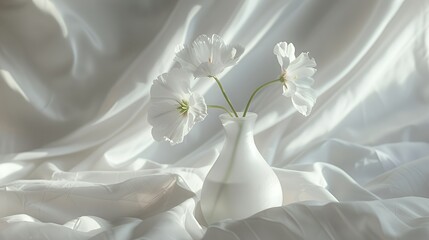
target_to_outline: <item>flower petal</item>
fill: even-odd
[[[225,51],[226,47],[227,47],[221,37],[215,34],[212,35],[210,50],[210,58],[203,61],[202,62],[208,61],[208,59],[210,63],[222,63],[222,52]]]
[[[290,62],[294,61],[295,59],[295,48],[293,44],[292,43],[288,44],[287,42],[280,42],[276,44],[273,50],[273,52],[277,57],[277,59],[282,69],[284,70],[289,66]]]
[[[313,102],[313,104],[315,103],[317,99],[317,95],[314,89],[310,88],[306,88],[298,87],[296,92],[298,93],[310,102]]]
[[[289,81],[287,81],[283,86],[283,94],[281,94],[287,97],[290,97],[294,95],[296,91],[296,87],[294,83]]]
[[[174,144],[180,143],[193,127],[195,123],[203,120],[207,114],[207,106],[205,103],[204,98],[197,93],[193,93],[190,88],[190,80],[194,78],[191,73],[183,69],[172,69],[169,73],[163,74],[156,79],[151,89],[151,98],[149,102],[148,122],[153,126],[152,131],[152,135],[155,140],[160,141],[164,140]]]
[[[178,116],[180,117],[173,119],[176,120],[169,123],[171,124],[164,126],[166,127],[153,127],[152,130],[152,134],[155,140],[160,141],[164,140],[170,142],[171,145],[174,145],[183,142],[184,137],[189,131],[187,125],[188,125],[187,118],[182,117]]]
[[[309,88],[313,85],[314,81],[315,80],[311,77],[303,77],[301,78],[293,79],[294,84],[299,87],[304,87]]]
[[[195,77],[206,77],[210,75],[215,76],[222,72],[225,68],[236,64],[244,49],[238,46],[230,46],[224,43],[221,37],[215,34],[210,38],[205,35],[201,35],[190,45],[180,49],[176,54],[175,60],[180,63],[182,67],[187,69],[193,73]]]
[[[309,59],[308,53],[301,53],[295,60],[291,61],[290,65],[287,70],[289,71],[287,72],[293,72],[299,69],[304,68],[310,68],[315,70],[314,67],[316,67],[316,63],[314,59],[314,58]]]
[[[298,88],[294,95],[292,97],[292,102],[294,106],[299,112],[305,116],[307,116],[310,114],[313,107],[316,101],[316,95],[313,89],[309,88]]]
[[[151,125],[156,126],[160,126],[169,119],[165,119],[164,117],[173,116],[169,114],[174,114],[178,113],[177,108],[178,104],[176,100],[167,99],[163,99],[163,100],[155,102],[155,101],[149,101],[148,121]]]
[[[157,141],[161,141],[169,139],[170,140],[175,139],[175,142],[183,140],[184,135],[180,137],[180,133],[184,131],[179,128],[184,125],[182,123],[183,118],[177,110],[173,110],[175,111],[170,111],[163,114],[158,115],[157,117],[153,119],[152,136]]]
[[[153,138],[157,141],[168,141],[172,145],[176,144],[181,143],[186,135],[188,134],[195,122],[193,116],[189,117],[185,114],[181,114],[174,106],[171,110],[167,110],[159,104],[156,104],[151,106],[148,117],[148,122],[153,126],[152,130],[152,134]],[[162,109],[164,110],[157,110]],[[150,113],[155,112],[157,113]]]
[[[224,70],[224,66],[222,64],[216,63],[210,63],[206,62],[201,64],[200,64],[194,73],[194,76],[198,78],[201,77],[216,76],[216,75]]]
[[[190,82],[193,78],[192,74],[186,70],[182,69],[173,68],[169,73],[165,73],[161,75],[154,81],[150,91],[152,101],[153,100],[160,99],[164,99],[166,98],[171,99],[180,100],[190,93]]]
[[[244,47],[243,47],[240,45],[235,45],[231,46],[225,46],[221,53],[221,60],[224,66],[227,67],[235,65],[237,63],[244,51]]]
[[[203,62],[207,62],[211,57],[212,59],[212,40],[208,37],[205,35],[200,35],[192,44],[193,54],[196,60],[196,66],[197,66]]]
[[[315,74],[316,70],[315,68],[299,68],[292,71],[289,71],[288,74],[293,75],[295,79],[296,78],[310,78]]]
[[[274,46],[273,53],[277,56],[283,57],[282,58],[286,56],[286,52],[285,50],[287,47],[287,43],[285,42],[280,42],[278,43]]]
[[[189,104],[190,108],[189,113],[195,116],[195,122],[199,122],[203,120],[207,115],[207,106],[203,97],[197,93],[193,93],[190,97],[189,100]]]
[[[198,62],[193,53],[194,53],[193,49],[189,47],[180,46],[176,52],[176,54],[175,61],[179,62],[182,67],[187,69],[192,72],[195,70],[198,65]]]
[[[273,50],[273,53],[276,55],[278,62],[282,69],[284,69],[284,65],[288,66],[289,62],[284,63],[283,59],[285,56],[286,55],[284,50],[285,46],[288,43],[284,42],[281,42],[276,44]]]

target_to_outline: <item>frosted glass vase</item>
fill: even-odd
[[[202,213],[207,223],[210,224],[225,219],[231,219],[235,220],[245,218],[265,209],[282,205],[283,196],[280,183],[276,175],[257,149],[254,141],[253,134],[254,125],[257,117],[256,113],[248,113],[246,117],[233,118],[226,114],[219,115],[226,135],[223,148],[218,158],[209,172],[203,184],[200,201]]]

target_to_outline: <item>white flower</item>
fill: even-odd
[[[292,102],[295,108],[303,115],[308,116],[311,112],[312,108],[316,101],[316,96],[315,91],[311,87],[314,82],[313,76],[316,71],[315,67],[316,65],[314,58],[310,59],[307,53],[301,53],[296,59],[294,46],[292,43],[288,44],[285,42],[281,42],[276,44],[273,51],[276,56],[281,67],[282,73],[280,77],[283,84],[283,95],[292,98]]]
[[[238,45],[234,45],[232,46],[225,44],[221,37],[215,34],[210,38],[205,35],[200,35],[192,44],[185,47],[180,46],[176,54],[175,60],[180,63],[182,67],[187,69],[193,73],[195,77],[202,77],[215,76],[222,72],[227,67],[235,65],[244,51],[244,48]]]
[[[207,106],[203,97],[197,93],[191,91],[190,86],[190,82],[193,78],[191,73],[183,69],[176,69],[176,68],[159,76],[154,82],[150,90],[151,97],[149,105],[148,122],[153,126],[152,131],[152,136],[156,141],[160,141],[164,140],[169,142],[173,145],[182,142],[185,135],[187,135],[195,123],[202,121],[207,115]]]

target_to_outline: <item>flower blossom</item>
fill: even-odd
[[[149,104],[148,121],[152,126],[152,136],[157,141],[167,141],[173,145],[182,142],[184,138],[196,123],[202,121],[207,115],[207,106],[203,97],[197,93],[191,91],[190,82],[193,78],[192,74],[186,70],[173,68],[169,73],[165,73],[159,76],[154,82],[151,88],[150,94],[151,96]]]
[[[311,87],[314,82],[313,76],[316,71],[316,63],[314,58],[309,59],[308,53],[302,53],[297,57],[295,57],[295,46],[291,43],[281,42],[276,44],[273,51],[281,67],[281,72],[280,79],[283,84],[283,95],[287,97],[291,97],[293,105],[301,114],[308,116],[311,112],[312,108],[316,101],[316,93]]]
[[[175,60],[180,63],[183,68],[187,69],[193,73],[194,77],[206,77],[215,76],[223,72],[225,68],[235,65],[244,51],[244,48],[238,45],[229,45],[225,44],[221,37],[215,34],[210,38],[205,35],[201,35],[191,44],[187,46],[180,46],[177,51]]]

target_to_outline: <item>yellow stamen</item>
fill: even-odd
[[[287,81],[287,77],[286,79],[287,72],[285,71],[283,71],[279,78],[281,82],[285,83]]]
[[[189,109],[189,104],[186,100],[182,100],[179,102],[178,100],[178,103],[177,110],[181,113],[179,114],[186,115]]]

